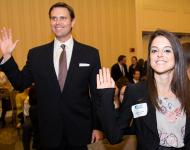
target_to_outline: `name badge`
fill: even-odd
[[[134,105],[130,108],[132,109],[133,117],[136,118],[144,116],[146,116],[148,111],[147,104],[148,103],[141,103],[139,104]]]

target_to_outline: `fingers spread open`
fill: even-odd
[[[99,78],[100,84],[104,82],[103,81],[102,69],[100,69],[99,72]]]
[[[110,78],[111,79],[110,71],[109,68],[106,68],[106,77],[108,82],[110,83],[111,82]]]
[[[115,81],[111,78],[110,77],[111,82],[110,80],[111,84],[111,87],[114,88],[115,86]]]
[[[101,88],[100,87],[100,77],[98,73],[97,75],[97,79],[96,77],[97,81],[97,89]]]
[[[106,83],[107,81],[106,68],[103,68],[103,82]]]
[[[14,47],[16,47],[16,46],[19,41],[20,40],[16,40],[14,43]]]

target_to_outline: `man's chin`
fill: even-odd
[[[71,34],[55,34],[56,38],[60,41],[63,41],[64,39],[64,41],[69,39],[71,36]]]

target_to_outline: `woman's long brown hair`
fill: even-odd
[[[184,55],[181,44],[180,44],[179,40],[174,34],[164,30],[156,30],[151,36],[149,41],[148,50],[147,69],[147,76],[148,88],[149,96],[150,100],[155,107],[160,110],[160,108],[158,104],[158,93],[155,81],[154,74],[154,70],[151,68],[150,63],[150,53],[151,45],[153,41],[156,37],[161,36],[165,37],[170,43],[172,47],[174,55],[175,63],[173,77],[171,81],[171,86],[170,86],[172,91],[179,100],[181,104],[181,109],[184,109],[186,113],[190,115],[190,108],[188,100],[189,101],[190,100],[189,97],[190,97],[188,91],[189,86],[188,85],[188,81],[186,69],[186,64],[184,59]]]

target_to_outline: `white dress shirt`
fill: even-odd
[[[57,77],[58,77],[59,69],[59,60],[61,53],[64,50],[60,47],[63,43],[65,46],[66,53],[67,63],[67,71],[69,68],[70,63],[73,50],[74,42],[73,37],[72,39],[72,35],[71,38],[66,41],[67,42],[62,43],[55,38],[54,41],[54,47],[53,58],[54,66]]]
[[[125,75],[125,71],[123,65],[122,65],[119,63],[118,63],[121,71],[123,75],[124,77]]]
[[[134,83],[138,83],[140,81],[133,78]]]

